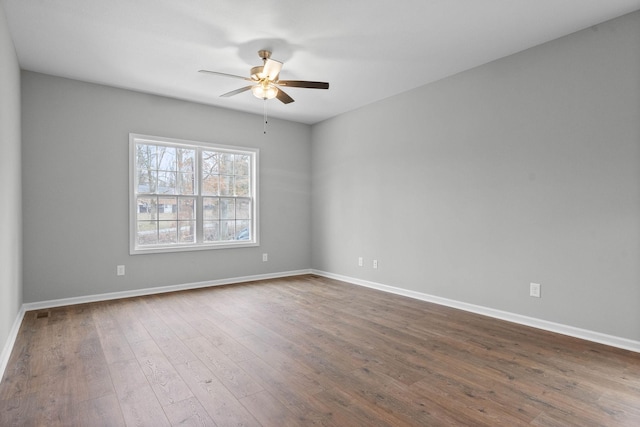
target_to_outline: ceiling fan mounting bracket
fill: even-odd
[[[259,50],[258,53],[259,57],[264,61],[265,61],[271,57],[271,51],[267,50]]]

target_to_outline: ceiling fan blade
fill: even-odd
[[[271,81],[274,81],[278,76],[283,66],[282,62],[270,59],[266,59],[263,70],[263,75]]]
[[[292,98],[282,90],[280,89],[279,88],[276,97],[279,100],[283,103],[286,104],[294,102],[294,99]]]
[[[308,88],[317,89],[329,89],[329,83],[325,82],[306,81],[292,80],[280,80],[275,83],[278,85],[290,87]]]
[[[246,77],[230,74],[206,70],[200,70],[197,72],[203,73],[207,73],[221,76],[234,78],[241,79],[249,81],[251,81],[251,79]]]
[[[229,92],[221,95],[219,96],[223,97],[230,97],[249,90],[254,86],[252,85],[248,85],[250,86],[243,87]]]

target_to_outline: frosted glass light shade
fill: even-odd
[[[251,90],[254,96],[261,99],[272,99],[276,97],[278,92],[278,88],[271,84],[267,83],[263,83],[253,86]]]

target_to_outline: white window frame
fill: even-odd
[[[258,188],[258,165],[259,149],[235,146],[224,145],[207,142],[169,138],[129,133],[129,221],[130,255],[188,251],[252,247],[259,246]],[[138,245],[137,226],[138,196],[143,194],[138,193],[136,154],[136,143],[143,143],[181,148],[191,148],[196,150],[195,174],[196,182],[193,196],[196,200],[195,216],[196,220],[196,243],[177,243],[146,245]],[[247,240],[230,240],[215,242],[203,242],[203,198],[212,196],[201,194],[202,183],[201,164],[201,158],[199,154],[201,150],[210,150],[225,153],[249,155],[251,160],[249,181],[251,186],[250,197],[252,201],[251,224],[251,238]],[[178,196],[173,194],[165,196],[171,197]]]

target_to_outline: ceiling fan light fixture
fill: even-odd
[[[294,80],[279,80],[280,72],[283,66],[282,62],[271,59],[271,52],[267,50],[260,50],[258,53],[264,64],[250,68],[250,77],[245,77],[238,75],[206,70],[199,70],[199,72],[207,73],[249,81],[251,84],[229,92],[225,93],[219,96],[227,98],[251,90],[255,97],[264,100],[276,98],[283,104],[288,104],[294,102],[294,99],[278,86],[284,86],[294,88],[329,89],[329,83],[325,82]]]
[[[272,99],[276,97],[278,93],[278,88],[268,82],[264,81],[252,87],[251,89],[254,96],[260,99]]]

